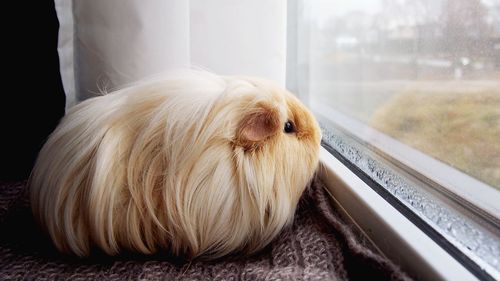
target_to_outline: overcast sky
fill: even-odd
[[[311,5],[309,6],[312,18],[321,26],[333,16],[342,16],[348,12],[355,11],[360,11],[364,12],[369,15],[372,15],[378,12],[382,9],[382,0],[311,0],[313,1],[304,0],[304,5]],[[481,0],[487,6],[500,5],[500,0]]]

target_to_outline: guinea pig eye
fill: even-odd
[[[293,123],[289,120],[285,123],[284,128],[284,132],[287,133],[291,133],[295,132],[295,127]]]

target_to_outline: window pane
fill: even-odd
[[[353,0],[337,1],[311,1],[308,19],[310,36],[309,71],[309,90],[314,99],[446,164],[475,178],[493,188],[500,189],[500,1],[462,0],[385,0],[374,1]]]
[[[481,242],[472,247],[467,243],[483,235],[473,226],[469,227],[475,234],[455,228],[441,211],[436,212],[442,205],[432,203],[433,208],[427,208],[409,194],[407,202],[418,215],[420,207],[425,220],[448,238],[458,240],[460,245],[474,252],[499,272],[500,264],[498,257],[500,214],[500,104],[500,0],[299,0],[296,47],[297,61],[295,89],[302,95],[308,93],[310,106],[318,116],[360,140],[365,147],[358,150],[350,145],[343,147],[336,133],[325,134],[354,159],[359,162],[358,168],[367,174],[366,169],[379,176],[387,170],[371,169],[369,158],[360,156],[363,149],[370,148],[399,169],[409,173],[434,189],[418,190],[418,184],[409,189],[419,198],[431,193],[448,202],[457,202],[458,217],[467,217],[465,209],[490,222],[486,227],[492,230],[491,243]],[[399,192],[399,178],[395,172],[390,178],[392,183],[398,182],[397,186],[384,187],[394,195]],[[479,248],[488,245],[488,255]],[[388,184],[386,178],[382,177],[379,184]]]

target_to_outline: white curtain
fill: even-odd
[[[59,46],[62,79],[67,96],[67,108],[104,90],[110,90],[151,75],[181,67],[197,66],[225,75],[233,74],[254,75],[269,78],[285,86],[286,54],[286,0],[168,0],[55,0],[60,25]]]

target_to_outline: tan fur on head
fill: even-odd
[[[127,250],[148,254],[164,250],[190,257],[201,256],[215,258],[237,251],[251,253],[267,245],[292,218],[299,198],[317,167],[320,136],[318,125],[309,111],[290,93],[266,80],[246,77],[221,77],[205,72],[189,71],[178,75],[147,82],[85,101],[70,110],[41,150],[29,182],[32,207],[35,217],[48,233],[59,250],[81,256],[89,255],[92,247],[97,246],[111,256]],[[294,126],[294,132],[284,132],[284,125],[289,120]]]

